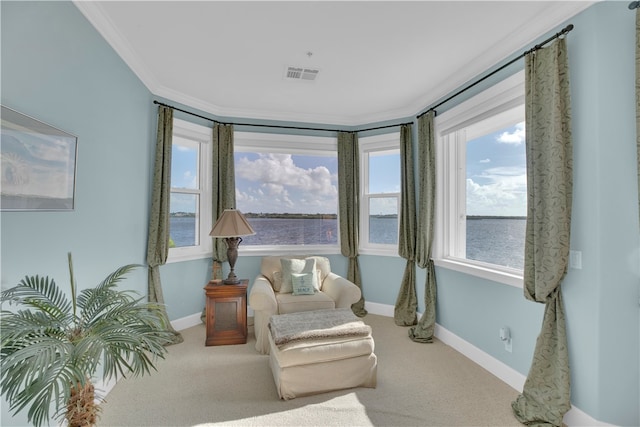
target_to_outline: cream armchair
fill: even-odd
[[[317,256],[284,256],[263,256],[261,263],[261,272],[256,278],[252,286],[249,297],[249,304],[254,312],[254,327],[256,339],[256,350],[263,354],[269,354],[268,327],[270,315],[314,310],[340,308],[349,308],[353,304],[360,300],[361,292],[357,286],[348,280],[332,272],[328,258]],[[316,290],[313,294],[295,295],[290,288],[282,286],[282,269],[281,258],[304,260],[315,259],[315,270],[317,278]]]

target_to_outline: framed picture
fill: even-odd
[[[77,153],[77,137],[6,107],[1,106],[1,127],[0,156],[1,165],[0,196],[0,211],[69,211],[74,209],[75,182]]]

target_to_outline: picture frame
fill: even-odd
[[[1,166],[0,189],[0,211],[74,211],[75,205],[76,170],[78,144],[77,137],[12,109],[2,105],[0,118],[1,124],[0,157]]]

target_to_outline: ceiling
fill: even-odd
[[[336,2],[322,1],[75,1],[76,5],[154,95],[221,117],[264,119],[354,126],[408,117],[418,113],[441,98],[515,53],[520,53],[538,38],[558,29],[565,21],[593,3],[580,1],[340,1]],[[288,66],[320,70],[315,81],[286,79],[284,74]]]

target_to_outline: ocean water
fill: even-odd
[[[487,262],[517,269],[523,269],[524,263],[524,247],[526,220],[511,218],[467,218],[466,258],[475,260]]]
[[[524,259],[524,238],[526,221],[522,219],[506,218],[467,218],[467,258],[519,269],[523,269]],[[257,235],[243,237],[242,245],[276,245],[280,244],[301,245],[338,244],[337,219],[289,219],[267,218],[248,218]],[[397,242],[398,218],[380,217],[370,217],[370,236],[374,236],[372,243],[392,244]],[[195,219],[191,217],[170,217],[170,235],[176,246],[186,246],[193,245],[196,234]]]

